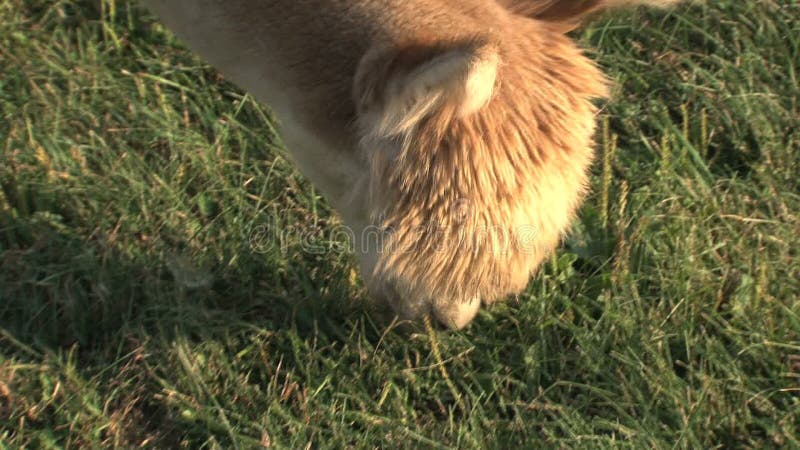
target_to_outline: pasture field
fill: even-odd
[[[615,81],[614,94],[601,113],[592,190],[573,232],[524,293],[484,312],[462,333],[390,328],[374,319],[329,205],[290,164],[270,112],[187,51],[168,31],[132,2],[44,0],[0,0],[0,449],[99,448],[459,449],[548,448],[800,448],[800,2],[793,0],[708,0],[667,13],[639,10],[608,14],[574,35]]]

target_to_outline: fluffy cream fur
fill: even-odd
[[[494,302],[523,289],[532,273],[559,243],[587,189],[587,174],[591,163],[596,110],[591,100],[607,95],[607,83],[600,71],[564,33],[603,8],[643,3],[662,6],[672,1],[534,0],[238,0],[144,0],[188,44],[235,81],[272,106],[283,123],[284,139],[302,171],[322,189],[357,235],[356,249],[363,275],[374,297],[387,301],[402,318],[415,319],[431,312],[448,327],[461,328],[470,322],[482,303]],[[379,245],[368,245],[359,239],[368,231],[378,233]]]

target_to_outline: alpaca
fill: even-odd
[[[366,286],[374,299],[387,303],[400,318],[414,320],[431,314],[449,328],[464,328],[484,305],[522,291],[535,270],[559,244],[587,190],[587,176],[592,162],[596,112],[592,100],[608,96],[608,81],[565,33],[580,25],[589,15],[607,8],[643,4],[662,6],[676,1],[590,0],[229,0],[143,0],[187,45],[233,81],[271,107],[279,119],[282,136],[297,166],[323,193],[355,235],[354,248]],[[375,232],[380,238],[377,243],[363,237]]]

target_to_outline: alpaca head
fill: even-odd
[[[586,188],[596,110],[591,100],[607,95],[605,78],[564,34],[559,26],[512,16],[510,26],[501,36],[478,35],[455,39],[376,44],[362,60],[355,82],[360,149],[370,168],[369,207],[373,225],[381,232],[380,246],[361,258],[363,272],[373,294],[386,299],[401,317],[414,319],[431,312],[448,326],[460,328],[472,320],[481,302],[489,303],[523,290],[532,272],[557,245],[570,222]]]

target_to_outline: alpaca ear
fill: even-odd
[[[502,4],[513,13],[527,16],[541,20],[557,22],[580,20],[580,18],[602,7],[606,2],[603,0],[501,0]]]
[[[423,119],[435,113],[446,112],[457,118],[474,113],[488,103],[494,91],[499,61],[497,47],[479,39],[458,43],[416,44],[373,48],[362,59],[355,78],[354,95],[361,124],[373,135],[390,136],[402,134],[411,129]]]
[[[569,31],[578,27],[590,15],[605,9],[641,5],[656,7],[667,7],[675,4],[682,0],[499,0],[507,9],[514,13],[527,16],[553,24],[561,31]]]

